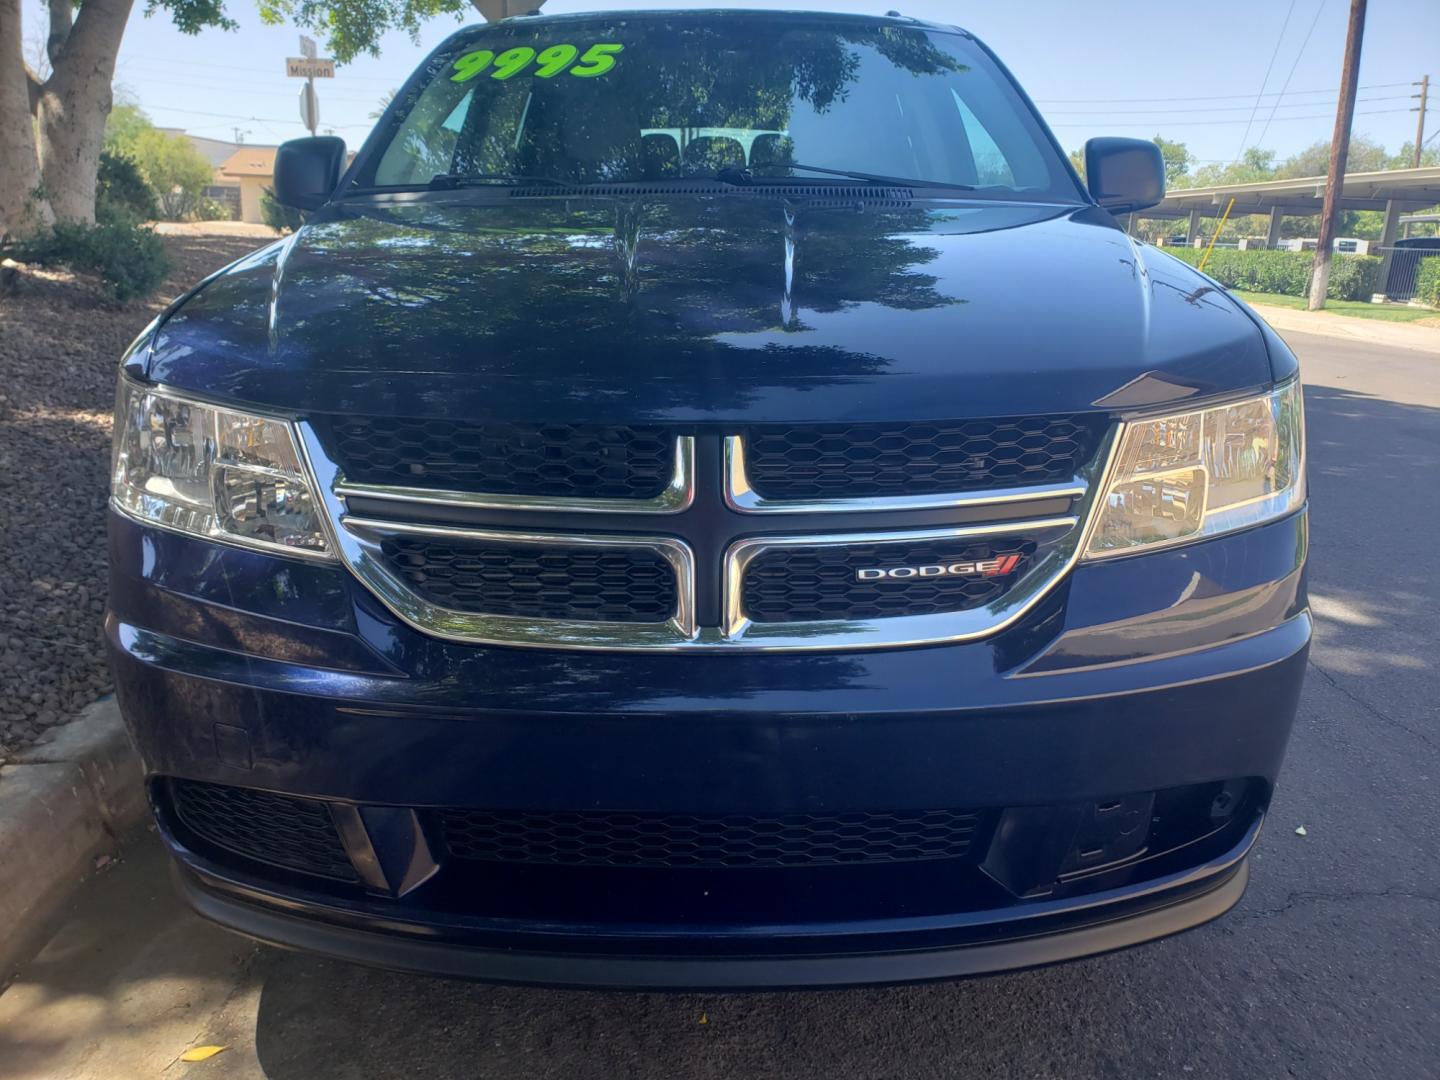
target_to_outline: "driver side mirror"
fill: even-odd
[[[284,206],[303,211],[316,210],[326,202],[337,186],[345,159],[346,146],[343,140],[332,135],[289,140],[281,145],[276,154],[273,185],[276,200]]]
[[[1166,188],[1164,161],[1159,148],[1153,141],[1114,137],[1091,138],[1085,145],[1085,169],[1088,190],[1097,203],[1114,213],[1124,213],[1149,208],[1163,200]]]

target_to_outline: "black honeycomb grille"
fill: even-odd
[[[930,810],[770,816],[716,816],[607,812],[557,812],[535,813],[449,809],[440,815],[448,852],[457,859],[505,863],[578,866],[696,868],[790,867],[894,862],[964,857],[969,852],[980,820],[976,813],[952,810]]]
[[[951,493],[1070,481],[1089,460],[1098,445],[1099,426],[1084,417],[1054,416],[950,423],[869,424],[838,424],[788,428],[754,427],[745,432],[747,477],[757,493],[767,499],[870,498]]]
[[[555,620],[578,620],[619,623],[661,623],[676,615],[678,586],[674,569],[661,554],[642,548],[567,548],[466,539],[397,534],[384,537],[381,550],[388,564],[417,594],[437,605],[454,611]]]
[[[513,495],[588,498],[650,499],[659,496],[672,481],[675,435],[659,427],[618,426],[487,424],[456,420],[383,417],[319,417],[314,426],[348,482]]]
[[[357,880],[325,803],[317,800],[280,795],[240,787],[172,779],[166,786],[175,813],[185,829],[200,841],[253,860],[344,881]]]
[[[981,542],[938,541],[777,548],[761,552],[747,565],[741,597],[744,613],[755,622],[789,622],[819,620],[852,620],[966,611],[999,600],[1033,563],[1038,544],[1031,538],[1007,537]],[[921,568],[1003,559],[1008,556],[1018,557],[1005,573],[994,576],[963,574],[858,580],[857,573],[863,569]]]

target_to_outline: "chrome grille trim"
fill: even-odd
[[[867,648],[964,641],[995,633],[1016,620],[1057,581],[1073,560],[1076,539],[1082,531],[1079,517],[1070,516],[991,525],[937,529],[773,537],[742,540],[731,546],[726,558],[726,638],[753,648]],[[858,619],[817,620],[776,623],[751,622],[743,610],[743,581],[748,564],[761,554],[780,548],[914,543],[928,541],[971,540],[1024,532],[1042,532],[1060,529],[1070,530],[1064,540],[1040,560],[995,603],[964,611]]]
[[[618,650],[675,648],[695,639],[694,599],[695,591],[693,554],[685,543],[669,537],[576,535],[422,525],[353,517],[347,512],[339,468],[326,454],[314,430],[305,423],[295,425],[309,471],[324,504],[327,537],[345,565],[398,618],[421,633],[457,642],[548,648]],[[620,623],[579,620],[546,620],[452,611],[421,598],[386,565],[377,536],[385,531],[557,546],[602,546],[649,549],[663,556],[677,574],[677,611],[665,623]],[[694,470],[686,470],[686,485],[691,486]]]
[[[808,500],[783,500],[767,499],[754,490],[747,476],[745,443],[742,435],[730,435],[725,438],[725,479],[724,492],[727,505],[736,512],[749,514],[852,513],[856,512],[937,510],[990,505],[998,505],[1054,498],[1077,498],[1085,494],[1088,486],[1081,476],[1070,482],[965,492],[902,496],[839,498]]]
[[[675,442],[673,476],[666,489],[654,499],[594,498],[558,496],[522,495],[440,490],[414,487],[338,482],[334,491],[342,498],[349,496],[426,505],[465,507],[475,509],[525,511],[560,511],[582,513],[635,513],[668,514],[683,512],[692,505],[694,497],[694,436],[678,436]]]
[[[1066,488],[1075,500],[1068,516],[943,529],[768,536],[735,541],[726,549],[723,565],[723,626],[698,627],[695,620],[696,566],[691,547],[675,537],[550,533],[411,524],[352,517],[346,507],[339,467],[329,459],[312,428],[302,422],[294,425],[310,475],[324,504],[327,538],[344,563],[396,617],[423,634],[457,642],[557,649],[621,651],[835,651],[960,642],[991,636],[1018,621],[1063,579],[1080,557],[1097,518],[1097,505],[1111,471],[1125,425],[1113,424],[1074,489]],[[745,565],[761,549],[789,544],[910,542],[919,539],[972,538],[1062,527],[1069,532],[997,602],[971,611],[852,620],[758,624],[745,619],[740,597]],[[450,611],[421,599],[383,563],[375,536],[382,531],[406,531],[518,543],[644,547],[662,554],[677,573],[677,612],[668,622],[643,624],[531,619]],[[1045,497],[1039,486],[996,493],[999,505]],[[618,500],[633,510],[633,501]]]
[[[694,638],[694,563],[689,547],[677,540],[660,537],[545,534],[398,523],[345,516],[339,524],[348,548],[341,548],[347,563],[393,612],[417,630],[451,640],[566,648],[652,648],[683,643]],[[625,623],[583,620],[544,619],[455,611],[423,599],[389,569],[380,551],[380,538],[387,534],[431,536],[553,548],[603,547],[654,551],[666,560],[676,575],[677,611],[664,623]]]

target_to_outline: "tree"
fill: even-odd
[[[213,182],[213,170],[208,160],[184,137],[159,130],[137,106],[127,104],[114,107],[107,123],[104,138],[105,151],[133,162],[158,201],[160,215],[172,221],[193,215],[199,208],[205,187]]]
[[[1275,171],[1274,178],[1282,179],[1323,176],[1329,172],[1330,142],[1321,140],[1286,159]],[[1346,173],[1380,171],[1387,167],[1387,155],[1382,145],[1363,135],[1352,135],[1346,158]]]
[[[205,188],[213,180],[213,168],[185,137],[166,133],[152,127],[141,134],[127,150],[158,199],[162,216],[170,220],[181,220],[197,211]]]
[[[1384,169],[1401,169],[1413,167],[1414,157],[1414,142],[1411,140],[1404,143],[1397,152],[1386,160]],[[1420,167],[1433,167],[1440,166],[1440,146],[1436,146],[1422,149]]]
[[[46,0],[49,20],[45,54],[53,70],[46,76],[26,61],[20,0],[0,0],[0,237],[28,234],[58,219],[82,222],[94,221],[97,171],[107,116],[112,108],[112,84],[118,50],[135,0]],[[403,29],[415,37],[424,21],[439,15],[460,16],[471,7],[467,0],[278,0],[257,0],[261,21],[272,24],[290,20],[303,27],[324,32],[334,56],[343,63],[362,53],[378,54],[380,37],[391,29]],[[167,13],[180,31],[192,35],[206,28],[235,29],[222,0],[147,0],[146,14]],[[494,0],[473,0],[482,14],[497,9]],[[525,9],[538,8],[544,0],[525,0]]]
[[[1183,186],[1178,182],[1188,175],[1191,156],[1185,143],[1168,140],[1157,134],[1152,141],[1160,148],[1164,164],[1167,186]]]
[[[104,148],[109,151],[124,154],[132,147],[142,132],[154,128],[153,123],[138,105],[129,102],[116,105],[112,108],[105,125],[103,143]]]
[[[1179,182],[1187,176],[1192,157],[1184,143],[1168,140],[1157,134],[1152,141],[1160,148],[1165,170],[1167,186],[1177,187],[1186,186]],[[1084,148],[1078,148],[1069,152],[1069,160],[1083,181],[1085,177]]]
[[[1203,187],[1221,184],[1252,183],[1271,179],[1275,177],[1274,151],[1251,147],[1246,150],[1238,161],[1227,164],[1212,163],[1197,170],[1190,178],[1191,182],[1188,186]]]
[[[395,88],[383,94],[375,109],[368,114],[369,119],[378,121],[383,115],[393,101],[398,91]]]

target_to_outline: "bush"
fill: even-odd
[[[60,223],[14,245],[16,257],[22,261],[61,266],[98,275],[107,294],[121,303],[146,296],[155,291],[170,271],[171,265],[160,238],[150,229],[126,220],[110,220],[95,225]]]
[[[1430,306],[1440,307],[1440,256],[1433,256],[1419,259],[1416,282],[1415,300]]]
[[[1215,249],[1211,253],[1204,271],[1227,287],[1250,291],[1295,296],[1307,296],[1315,253],[1286,251]],[[1331,299],[1368,301],[1376,291],[1380,257],[1337,254],[1333,257],[1326,296]],[[1202,248],[1165,248],[1165,252],[1197,267],[1205,253]]]
[[[226,204],[218,200],[207,197],[201,197],[196,204],[194,211],[195,220],[206,221],[233,220],[233,215],[231,208]]]
[[[264,188],[261,197],[261,212],[265,223],[271,227],[281,231],[295,231],[302,225],[302,212],[278,203],[272,188]]]
[[[159,214],[159,208],[155,197],[133,160],[118,153],[101,152],[97,177],[96,214],[98,220],[111,221],[119,218],[136,223],[155,219]]]

